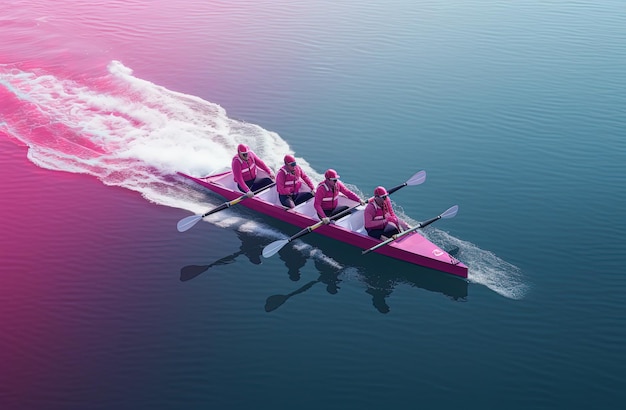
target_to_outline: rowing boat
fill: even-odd
[[[320,234],[351,245],[366,251],[371,250],[376,253],[413,264],[440,271],[464,278],[468,276],[468,267],[419,233],[417,228],[382,246],[380,240],[368,236],[364,226],[364,206],[341,195],[339,199],[339,206],[344,205],[352,209],[345,216],[326,225],[321,224],[313,205],[313,199],[298,205],[292,209],[285,208],[279,201],[277,190],[273,185],[259,192],[252,198],[244,198],[235,183],[231,171],[227,171],[204,177],[196,177],[180,172],[178,174],[220,195],[230,201],[218,208],[220,210],[240,202],[245,207],[285,222],[300,228],[305,228],[311,231],[311,226]],[[187,218],[195,218],[193,223],[214,211],[205,214]],[[423,227],[442,216],[441,215],[422,225]],[[179,224],[180,232],[189,228],[181,229]]]

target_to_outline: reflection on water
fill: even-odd
[[[239,250],[229,255],[223,257],[207,265],[188,265],[182,268],[180,274],[180,281],[188,281],[198,276],[213,267],[217,266],[226,265],[234,262],[237,257],[244,255],[248,258],[251,263],[257,265],[261,264],[262,247],[266,245],[266,239],[261,237],[255,236],[245,232],[236,231],[237,235],[241,241],[241,245]]]
[[[322,283],[326,285],[326,291],[332,295],[337,294],[339,289],[338,283],[340,283],[339,275],[344,270],[326,263],[320,259],[314,258],[314,264],[319,272],[319,277],[315,280],[307,283],[301,287],[293,291],[286,295],[273,295],[267,298],[265,306],[265,311],[270,312],[276,309],[286,302],[292,296],[305,292],[317,283]],[[294,255],[298,261],[303,257],[301,252],[294,250],[292,246],[287,246],[282,249],[289,249],[293,250],[288,255]],[[295,256],[297,253],[301,256]],[[287,266],[290,265],[286,262]]]
[[[294,291],[286,295],[277,294],[271,296],[267,298],[265,306],[265,311],[270,312],[276,309],[286,302],[289,298],[300,293],[303,293],[317,283],[318,283],[318,279],[314,281],[311,281]]]
[[[277,294],[267,297],[264,311],[269,312],[276,310],[292,297],[305,292],[318,283],[324,284],[328,293],[332,295],[338,294],[340,289],[341,275],[356,272],[358,279],[366,285],[366,293],[370,295],[374,308],[381,313],[389,313],[390,307],[386,301],[398,285],[407,285],[442,294],[454,301],[466,301],[468,294],[468,282],[458,277],[401,262],[376,254],[362,256],[359,249],[330,239],[311,235],[308,239],[308,243],[314,243],[319,247],[313,252],[308,248],[301,250],[289,244],[278,252],[279,257],[284,263],[288,278],[293,281],[299,281],[301,277],[300,271],[311,259],[319,275],[318,279],[306,283],[288,294]],[[196,277],[213,267],[229,264],[243,254],[254,264],[261,264],[262,248],[268,244],[268,238],[254,235],[247,232],[236,231],[241,243],[240,249],[207,265],[189,265],[182,268],[180,274],[180,281],[187,281]],[[338,263],[329,263],[329,258]],[[320,257],[319,248],[324,252]]]
[[[319,257],[316,252],[312,252],[308,259],[313,259],[314,264],[320,275],[317,280],[308,283],[286,295],[274,295],[267,298],[265,309],[269,312],[281,306],[291,297],[306,291],[318,283],[325,283],[328,294],[337,294],[340,288],[341,275],[357,272],[358,279],[367,285],[366,291],[372,298],[372,305],[381,313],[387,313],[391,310],[386,301],[398,285],[407,285],[443,294],[454,301],[466,301],[468,294],[468,282],[461,278],[428,269],[415,266],[376,254],[370,254],[364,257],[359,249],[328,238],[312,235],[307,237],[307,241],[323,251],[323,257]],[[286,252],[280,256],[288,265],[294,262],[288,260],[291,256],[300,263],[305,254],[288,244],[281,251]],[[340,264],[336,265],[327,262],[326,258],[331,258]],[[452,254],[457,250],[451,250]]]
[[[304,254],[296,250],[291,246],[284,246],[278,253],[279,257],[285,264],[288,269],[288,274],[289,278],[293,281],[298,281],[300,278],[300,269],[306,265],[307,259]]]

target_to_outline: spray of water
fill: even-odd
[[[468,280],[472,283],[480,284],[485,286],[505,297],[518,300],[523,298],[529,290],[529,286],[524,282],[522,272],[518,267],[503,260],[491,252],[483,250],[471,243],[455,237],[444,231],[435,229],[428,228],[423,234],[430,240],[438,244],[445,249],[459,248],[459,253],[455,256],[470,267],[468,276]]]

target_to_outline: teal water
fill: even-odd
[[[215,4],[189,0],[179,3],[133,1],[77,6],[70,1],[12,1],[0,25],[0,65],[1,224],[0,359],[0,407],[13,409],[86,408],[400,408],[405,407],[614,408],[624,401],[624,257],[626,145],[623,135],[626,123],[626,12],[621,2],[521,1],[318,2],[242,1]],[[394,186],[422,168],[429,174],[425,184],[400,191],[393,197],[397,208],[413,221],[425,220],[458,203],[460,211],[456,218],[435,223],[425,233],[444,248],[459,246],[458,258],[470,267],[469,282],[374,256],[366,260],[355,249],[312,234],[268,260],[259,255],[265,245],[298,230],[242,208],[233,208],[182,234],[175,230],[176,221],[220,204],[224,200],[172,177],[174,169],[210,171],[230,159],[233,143],[250,140],[267,161],[277,166],[288,149],[317,177],[330,166],[365,197],[379,184]],[[106,154],[88,159],[58,143],[58,124],[76,131],[78,144]],[[109,117],[134,118],[137,125],[108,122]],[[120,61],[133,75],[109,74],[125,70],[110,61]]]

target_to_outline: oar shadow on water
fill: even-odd
[[[235,232],[241,241],[240,249],[233,253],[220,258],[209,264],[203,265],[188,265],[181,268],[180,275],[180,280],[184,282],[195,278],[214,267],[221,266],[233,263],[240,255],[245,255],[252,264],[258,265],[262,263],[261,255],[263,246],[267,245],[267,238],[262,236],[256,235],[240,231]],[[301,276],[300,271],[307,262],[308,258],[302,253],[290,246],[284,248],[278,253],[279,257],[284,263],[287,268],[288,277],[293,281],[299,281]]]
[[[280,294],[272,295],[266,299],[265,309],[266,313],[275,310],[282,305],[289,299],[294,296],[302,293],[308,290],[316,284],[321,283],[326,284],[326,292],[333,295],[338,293],[340,280],[338,276],[342,273],[342,269],[325,264],[319,260],[315,260],[314,263],[319,272],[319,277],[315,280],[309,282],[297,289],[285,295]]]
[[[315,279],[315,281],[311,281],[294,291],[293,291],[286,295],[278,294],[270,296],[266,299],[265,310],[266,312],[270,312],[276,309],[286,302],[290,298],[295,295],[302,293],[306,291],[314,285],[320,281]]]
[[[239,251],[232,254],[219,259],[212,263],[207,265],[188,265],[182,268],[180,274],[180,280],[184,282],[193,279],[213,267],[216,266],[226,265],[234,262],[237,257],[244,253],[243,251]]]
[[[266,243],[266,239],[264,238],[249,234],[245,232],[237,231],[237,235],[241,241],[241,245],[239,250],[231,254],[218,259],[211,263],[206,265],[188,265],[182,268],[180,272],[180,281],[188,281],[197,277],[211,268],[230,264],[234,262],[239,256],[244,255],[248,258],[250,262],[256,265],[261,264],[261,254],[263,245]]]
[[[372,297],[372,305],[379,312],[385,314],[391,310],[388,304],[387,300],[397,286],[406,285],[442,294],[454,301],[466,301],[468,294],[468,282],[462,278],[425,268],[411,265],[376,254],[371,254],[366,257],[362,255],[360,249],[325,238],[308,236],[307,242],[313,243],[327,256],[340,263],[344,268],[339,268],[324,263],[317,258],[313,258],[320,275],[317,279],[309,282],[289,293],[269,296],[266,300],[265,311],[270,312],[275,310],[284,304],[292,297],[307,291],[319,282],[326,283],[328,293],[335,294],[339,291],[340,276],[342,272],[348,269],[358,272],[358,277],[366,286],[365,292]],[[288,267],[290,264],[303,266],[308,258],[290,245],[280,250],[282,258]],[[449,249],[451,256],[455,256],[460,251],[456,249]]]

